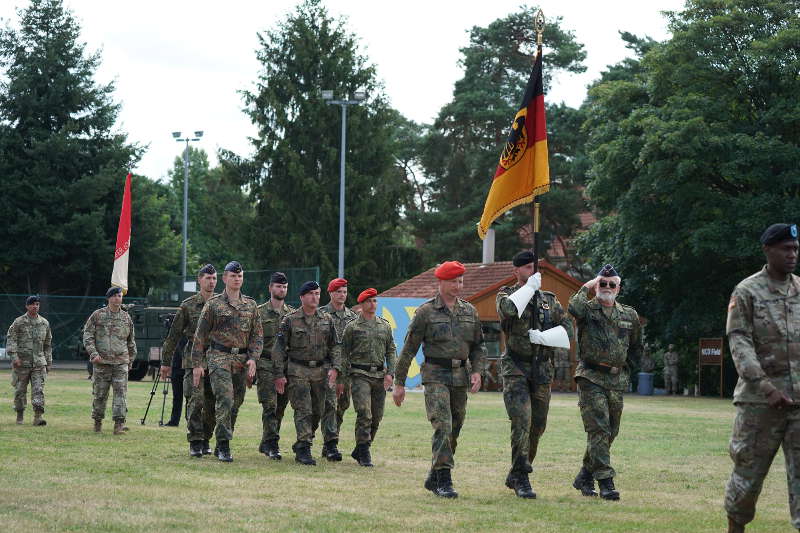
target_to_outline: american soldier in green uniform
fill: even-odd
[[[618,500],[619,494],[614,485],[615,470],[611,467],[610,448],[619,431],[623,405],[623,392],[629,388],[630,363],[638,364],[643,348],[641,327],[637,311],[616,301],[620,288],[621,279],[612,265],[605,265],[594,279],[587,282],[570,300],[568,311],[575,319],[578,332],[578,352],[580,357],[575,374],[579,392],[579,404],[584,427],[587,434],[587,445],[582,467],[573,484],[585,496],[595,496],[594,480],[598,481],[601,499]],[[596,297],[589,299],[591,291],[596,291]]]
[[[213,292],[217,282],[217,274],[213,265],[208,264],[199,269],[197,278],[200,291],[193,296],[184,300],[177,311],[162,349],[161,378],[165,379],[170,375],[172,359],[179,343],[184,342],[181,367],[185,370],[183,380],[183,389],[186,400],[187,439],[189,443],[189,455],[198,458],[211,453],[209,442],[215,426],[215,402],[208,374],[200,381],[198,386],[194,386],[191,357],[192,343],[200,315],[206,302],[214,296]]]
[[[679,355],[675,350],[675,346],[670,344],[667,351],[664,354],[664,378],[665,388],[668,394],[678,394],[678,373]]]
[[[376,315],[377,308],[376,289],[370,288],[361,292],[357,299],[361,307],[361,315],[347,325],[343,333],[342,348],[343,372],[349,379],[352,390],[352,400],[357,416],[355,427],[355,437],[356,445],[351,455],[361,466],[372,467],[370,448],[383,417],[386,392],[392,385],[397,354],[391,327],[385,319]]]
[[[271,274],[269,286],[270,300],[259,306],[264,338],[264,349],[262,355],[257,364],[257,383],[258,399],[262,406],[262,436],[259,451],[275,461],[282,458],[279,447],[280,429],[283,416],[289,399],[286,394],[278,394],[274,385],[276,363],[272,359],[272,351],[279,326],[284,316],[295,310],[285,302],[288,286],[288,280],[283,272],[275,272]]]
[[[28,384],[31,383],[31,401],[34,411],[33,425],[38,426],[46,425],[46,421],[42,418],[45,408],[44,387],[47,375],[52,365],[52,335],[49,322],[39,314],[40,306],[40,298],[36,294],[26,298],[26,313],[14,320],[7,333],[6,352],[12,361],[12,372],[15,385],[14,406],[16,413],[16,424],[23,424]]]
[[[486,349],[478,313],[472,305],[458,297],[463,286],[464,265],[456,261],[448,261],[438,266],[434,273],[438,279],[438,295],[422,304],[416,311],[407,331],[402,351],[397,364],[393,400],[399,407],[405,398],[405,382],[410,364],[421,344],[425,358],[422,368],[422,376],[427,416],[433,427],[432,450],[432,467],[423,486],[440,497],[455,498],[457,494],[452,485],[451,470],[454,466],[454,456],[458,438],[465,419],[468,387],[472,393],[479,392],[486,362]],[[467,362],[471,363],[471,374],[467,372]]]
[[[338,447],[339,433],[345,411],[350,407],[350,384],[345,376],[340,375],[335,388],[326,390],[325,410],[321,420],[324,444],[321,455],[331,461],[341,461],[342,457]],[[328,304],[319,308],[330,315],[333,320],[337,331],[340,336],[348,323],[356,319],[358,315],[353,311],[345,306],[347,295],[347,280],[343,278],[335,278],[329,282],[327,289],[330,300]]]
[[[554,293],[541,290],[541,273],[534,273],[534,254],[528,250],[517,254],[513,259],[513,273],[517,281],[514,286],[501,288],[496,297],[496,307],[506,339],[506,349],[501,358],[501,375],[503,379],[503,394],[506,410],[511,422],[511,468],[506,479],[506,486],[512,489],[519,498],[536,498],[528,477],[537,452],[540,437],[545,430],[551,394],[551,383],[553,379],[553,360],[557,348],[544,346],[534,338],[535,334],[561,325],[572,338],[572,322]],[[518,295],[515,303],[510,296],[514,294]]]
[[[233,460],[229,444],[232,437],[239,393],[242,398],[245,387],[245,364],[250,380],[255,376],[257,363],[263,348],[262,326],[257,305],[253,299],[241,293],[244,274],[241,264],[235,260],[226,265],[223,275],[224,292],[209,299],[202,310],[194,337],[192,351],[193,385],[198,388],[207,368],[211,385],[216,402],[215,407],[216,428],[215,432],[219,461],[229,462]]]
[[[93,366],[93,404],[92,417],[94,421],[94,432],[100,432],[102,428],[102,421],[105,415],[109,387],[113,388],[112,417],[115,423],[113,433],[118,436],[128,429],[125,425],[127,410],[126,396],[127,392],[128,372],[136,356],[135,332],[133,322],[129,314],[121,308],[123,298],[122,289],[118,287],[111,287],[106,294],[108,305],[92,313],[84,327],[83,342]]]
[[[294,420],[297,438],[293,448],[296,461],[305,465],[316,465],[310,451],[314,435],[323,414],[327,389],[334,386],[341,370],[340,340],[332,317],[319,308],[320,287],[316,281],[307,281],[299,289],[301,308],[284,316],[274,343],[272,357],[275,362],[275,386],[277,393],[284,394],[288,383],[288,396],[294,412]]]
[[[726,329],[732,356],[739,377],[734,393],[736,416],[730,441],[730,453],[734,466],[725,494],[725,507],[729,520],[729,533],[739,533],[745,531],[745,525],[753,520],[757,501],[764,481],[777,450],[783,446],[792,526],[800,530],[800,398],[800,277],[794,275],[798,257],[798,232],[796,224],[773,224],[762,234],[761,241],[767,264],[762,270],[745,279],[735,287],[729,303]]]

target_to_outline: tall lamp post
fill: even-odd
[[[194,138],[191,137],[181,138],[181,132],[177,131],[172,133],[173,138],[178,142],[185,142],[186,146],[184,152],[184,173],[183,196],[183,217],[182,240],[182,274],[181,289],[183,290],[184,284],[186,280],[187,270],[187,246],[188,224],[188,184],[189,178],[188,174],[189,168],[189,143],[195,141],[199,141],[203,135],[203,131],[194,131]]]
[[[358,105],[365,100],[366,94],[362,91],[358,91],[353,94],[352,99],[346,100],[333,100],[333,90],[322,90],[322,97],[328,104],[341,106],[342,117],[341,136],[340,175],[340,196],[339,201],[340,205],[339,218],[339,235],[338,258],[338,277],[344,278],[344,235],[345,213],[345,167],[346,145],[346,131],[347,107],[351,105]]]

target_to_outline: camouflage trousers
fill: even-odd
[[[579,405],[585,431],[587,435],[587,446],[582,465],[598,480],[615,477],[616,473],[611,465],[610,454],[610,447],[619,432],[621,417],[623,409],[623,391],[611,390],[595,384],[584,378],[578,378]]]
[[[560,382],[562,383],[567,382],[570,378],[570,367],[566,366],[558,366],[554,368],[554,381]]]
[[[257,373],[257,389],[258,399],[262,407],[262,436],[261,443],[263,444],[269,441],[279,441],[280,437],[280,430],[282,421],[288,401],[288,393],[278,394],[274,386],[274,381],[275,377],[273,369],[258,368]]]
[[[365,443],[370,444],[373,440],[383,417],[386,394],[383,384],[383,378],[378,378],[357,374],[350,376],[352,400],[353,406],[357,416],[355,426],[355,439],[358,444]]]
[[[532,464],[536,456],[541,435],[545,432],[551,394],[550,384],[537,384],[531,379],[525,376],[504,376],[503,397],[507,413],[511,423],[511,472],[528,473],[532,471]]]
[[[215,435],[217,443],[232,440],[236,420],[239,408],[243,402],[245,393],[245,367],[239,362],[229,359],[222,358],[218,359],[208,358],[208,371],[212,392],[215,399]]]
[[[315,380],[293,376],[289,376],[288,381],[288,391],[289,400],[293,409],[297,440],[296,445],[306,444],[310,445],[313,441],[315,431],[319,424],[325,408],[326,393],[329,389],[326,378]]]
[[[125,422],[127,411],[128,363],[121,364],[94,364],[92,377],[93,395],[92,418],[96,420],[104,420],[109,389],[113,388],[112,413],[112,420]]]
[[[434,430],[432,438],[432,470],[447,469],[454,469],[454,455],[457,445],[457,440],[465,419],[467,399],[467,386],[451,386],[439,383],[428,383],[423,386],[427,416]]]
[[[343,394],[337,398],[336,389],[326,388],[325,406],[322,418],[322,429],[324,442],[329,442],[333,440],[338,440],[340,430],[345,412],[350,406],[351,386],[348,380],[345,385]]]
[[[193,386],[193,373],[191,368],[185,370],[183,381],[183,388],[186,406],[187,440],[191,442],[201,440],[210,440],[213,434],[215,426],[215,401],[209,375],[207,374],[201,379],[197,388]]]
[[[12,383],[15,387],[14,402],[14,407],[16,411],[23,411],[26,407],[28,383],[31,387],[31,401],[34,411],[43,413],[45,408],[44,388],[47,374],[46,367],[20,367],[12,370]]]
[[[673,365],[665,365],[663,374],[664,378],[665,388],[668,393],[678,394],[678,367]]]
[[[734,468],[725,492],[725,508],[729,517],[741,524],[747,524],[753,520],[757,501],[770,466],[779,448],[783,448],[787,476],[789,503],[792,526],[800,530],[800,408],[786,409],[774,409],[765,404],[753,404],[743,403],[736,406],[737,411],[730,443],[730,455],[734,463]]]

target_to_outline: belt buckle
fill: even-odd
[[[233,348],[232,347],[230,353],[234,355],[237,355],[239,352],[240,348],[236,347]]]
[[[610,374],[615,375],[619,374],[620,368],[618,367],[610,367],[610,371],[609,369]]]
[[[318,362],[316,361],[308,361],[308,365],[310,368],[314,368],[316,367]]]
[[[460,365],[460,360],[454,359],[452,361],[451,359],[451,364],[452,368],[458,368],[462,365]]]
[[[369,372],[376,372],[377,370],[377,366],[375,365],[371,365],[370,368]]]

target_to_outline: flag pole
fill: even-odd
[[[532,227],[533,236],[532,241],[532,250],[534,258],[534,272],[538,272],[539,261],[538,250],[538,236],[540,228],[540,205],[536,200],[534,195],[531,207]],[[542,10],[539,9],[534,19],[534,26],[537,37],[537,56],[541,56],[542,50],[543,35],[545,24],[545,18]],[[534,62],[537,60],[534,57]]]

